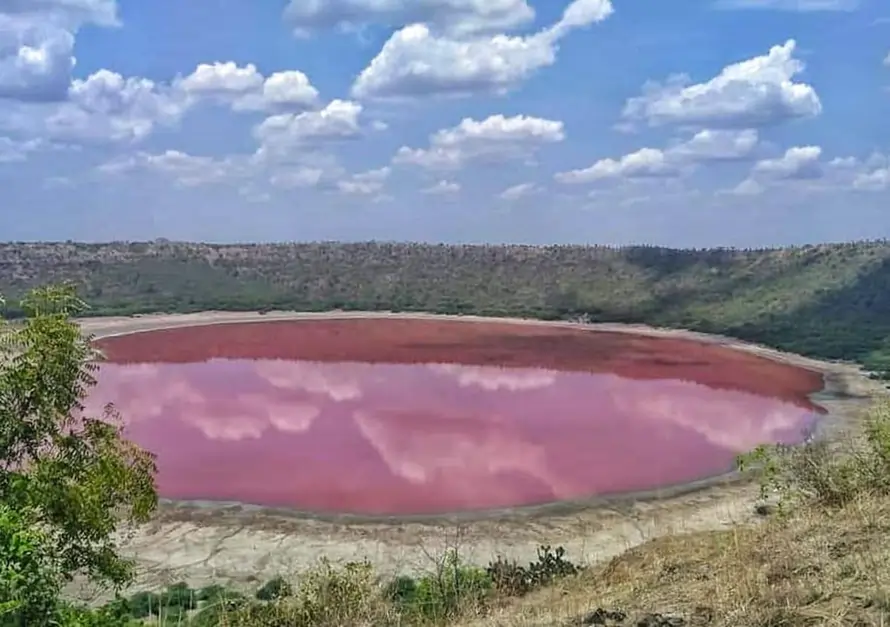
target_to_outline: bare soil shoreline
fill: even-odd
[[[617,498],[469,515],[395,520],[297,515],[293,512],[222,503],[164,503],[152,522],[130,533],[123,541],[124,552],[136,558],[140,567],[135,589],[155,588],[181,580],[195,587],[217,582],[241,586],[311,567],[323,556],[334,562],[368,559],[383,575],[433,569],[435,558],[448,548],[456,548],[466,560],[484,565],[498,554],[524,561],[532,559],[539,544],[563,545],[573,561],[595,564],[655,537],[693,531],[715,530],[758,521],[754,509],[758,490],[751,483],[732,475],[701,483]],[[821,422],[818,436],[838,440],[856,436],[860,411],[885,389],[880,383],[869,380],[856,365],[819,361],[724,337],[638,325],[596,324],[585,326],[591,330],[666,336],[722,345],[821,372],[826,388],[814,400],[829,412]],[[312,313],[284,312],[257,313],[205,312],[193,314],[160,314],[131,317],[86,318],[80,321],[83,329],[99,338],[183,326],[275,320],[388,317],[443,319],[443,315],[349,312]],[[569,323],[459,316],[455,319],[477,322],[488,321],[579,327]]]

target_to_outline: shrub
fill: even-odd
[[[47,624],[56,611],[58,595],[62,584],[62,576],[53,557],[51,543],[46,534],[33,526],[30,518],[0,503],[0,626],[23,624]]]
[[[778,499],[778,511],[785,514],[792,506],[808,504],[831,508],[842,507],[864,494],[890,494],[890,403],[885,402],[871,407],[864,419],[864,442],[840,454],[823,440],[816,440],[799,447],[792,447],[781,445],[761,446],[739,458],[739,469],[756,468],[760,473],[760,496],[764,499],[774,496]]]
[[[256,599],[263,601],[270,601],[290,596],[293,592],[291,586],[282,577],[278,576],[268,581],[256,591],[255,595]]]
[[[397,579],[388,586],[386,592],[398,611],[403,616],[435,621],[451,619],[462,613],[483,609],[493,588],[492,581],[486,570],[462,564],[456,551],[448,551],[437,566],[437,571],[414,580],[403,577]]]
[[[254,602],[245,603],[226,616],[226,627],[254,627],[259,624],[268,627],[340,627],[344,625],[371,624],[392,624],[372,567],[368,561],[349,563],[339,568],[323,558],[316,567],[303,575],[293,595],[268,602]]]
[[[515,561],[508,561],[501,557],[489,564],[486,571],[496,590],[502,594],[509,596],[523,596],[533,589],[544,586],[557,579],[577,574],[582,569],[565,558],[565,549],[561,546],[554,549],[548,545],[541,545],[537,550],[537,559],[525,567],[520,565]]]

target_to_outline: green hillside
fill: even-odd
[[[195,311],[209,309],[389,310],[533,317],[555,319],[587,314],[595,321],[638,322],[726,334],[804,354],[826,358],[856,360],[875,370],[890,371],[890,242],[878,241],[758,250],[679,250],[654,247],[518,246],[472,246],[399,243],[334,243],[215,245],[163,242],[90,244],[70,243],[0,244],[0,291],[12,301],[31,286],[65,280],[75,281],[96,315]]]

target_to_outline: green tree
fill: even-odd
[[[26,318],[17,323],[0,323],[0,417],[0,542],[4,543],[0,563],[0,613],[20,624],[45,624],[48,599],[56,599],[63,584],[80,574],[96,583],[119,588],[132,579],[134,564],[120,555],[114,533],[122,525],[146,521],[157,505],[154,457],[123,437],[121,421],[110,405],[101,417],[84,416],[83,400],[95,382],[96,358],[91,342],[72,318],[86,308],[69,285],[34,289],[20,304]]]

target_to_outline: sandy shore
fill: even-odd
[[[687,531],[710,530],[755,521],[756,488],[746,481],[711,481],[707,487],[690,492],[671,491],[580,506],[511,512],[476,519],[448,518],[392,522],[315,518],[235,505],[164,503],[153,521],[123,540],[124,551],[137,559],[140,567],[135,589],[152,588],[183,580],[196,587],[214,582],[244,585],[304,569],[323,557],[336,561],[368,559],[383,573],[429,570],[445,548],[457,548],[465,559],[484,565],[497,554],[521,560],[532,559],[539,544],[564,545],[571,560],[587,563],[601,561],[657,536]],[[825,376],[826,391],[814,399],[829,412],[822,422],[821,436],[840,440],[856,433],[860,410],[885,388],[866,378],[858,367],[847,364],[823,362],[725,338],[678,330],[654,329],[636,325],[599,324],[587,326],[591,329],[674,337],[721,344],[819,371]],[[422,314],[273,312],[263,315],[252,313],[207,312],[198,314],[95,318],[80,321],[85,331],[101,337],[180,326],[271,320],[402,316],[429,319],[436,316]],[[511,320],[515,324],[568,324]],[[486,319],[462,316],[469,321]]]

